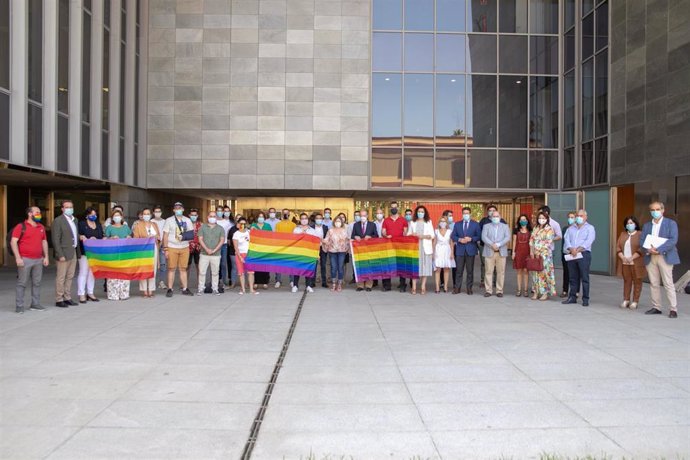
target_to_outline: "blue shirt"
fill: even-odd
[[[584,251],[591,251],[592,245],[596,237],[595,227],[588,223],[586,221],[581,227],[574,225],[568,228],[564,239],[563,250],[564,253],[569,253],[571,249],[582,247]]]

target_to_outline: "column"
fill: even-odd
[[[102,164],[102,157],[101,153],[102,145],[102,99],[103,67],[103,40],[104,34],[103,30],[104,10],[103,2],[95,1],[92,4],[91,55],[91,87],[89,90],[91,95],[90,100],[91,117],[90,142],[90,176],[94,178],[101,178]]]
[[[42,112],[43,120],[43,157],[42,166],[48,170],[55,170],[57,165],[57,77],[58,17],[58,1],[44,2],[43,23],[44,49],[43,60],[44,66],[43,73],[43,108]]]
[[[81,176],[81,125],[82,115],[81,110],[82,100],[81,96],[82,78],[82,51],[83,19],[83,4],[82,0],[72,0],[70,4],[69,61],[69,91],[68,95],[69,101],[69,138],[68,140],[69,148],[68,170],[71,175]]]
[[[125,89],[121,87],[120,77],[121,15],[121,0],[111,0],[110,55],[110,75],[109,79],[110,83],[109,96],[109,130],[110,134],[109,143],[109,180],[117,182],[119,177],[119,141],[120,131],[119,126],[120,108],[120,91]]]
[[[11,0],[10,9],[10,30],[12,49],[11,56],[10,93],[10,161],[17,164],[27,164],[27,57],[28,53],[27,46],[27,10],[28,6],[26,0]]]
[[[134,180],[135,156],[134,156],[135,88],[136,31],[136,16],[137,0],[126,0],[126,52],[125,60],[126,64],[124,88],[126,92],[125,95],[125,147],[125,183],[129,184],[133,184]]]

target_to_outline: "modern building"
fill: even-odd
[[[123,203],[131,215],[141,206],[181,198],[202,209],[222,201],[245,213],[271,206],[305,210],[329,207],[350,211],[359,206],[385,205],[391,199],[434,204],[434,210],[466,203],[498,202],[509,217],[547,202],[561,221],[566,211],[585,206],[599,234],[595,270],[609,273],[614,265],[610,247],[628,213],[646,218],[646,204],[653,198],[662,199],[683,228],[690,228],[690,0],[643,0],[0,0],[0,175],[3,231],[31,201],[47,208],[50,221],[60,199],[73,196],[79,206],[97,205],[104,215],[112,201]],[[690,263],[690,246],[682,240],[681,254]]]

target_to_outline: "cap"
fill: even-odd
[[[173,206],[174,207],[184,207],[182,203],[178,201],[179,202],[175,202]]]

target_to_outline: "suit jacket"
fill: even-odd
[[[362,232],[362,222],[354,222],[351,237],[353,240],[357,236],[364,238],[365,236],[369,236],[373,238],[378,238],[378,233],[374,222],[366,221],[366,227],[364,232]]]
[[[479,223],[471,219],[468,223],[467,233],[464,229],[465,222],[461,221],[454,224],[453,231],[450,238],[457,243],[455,246],[455,255],[460,256],[476,256],[478,253],[478,247],[477,245],[481,239],[481,231]],[[466,237],[471,237],[472,241],[468,243],[459,243],[458,240]]]
[[[54,219],[51,230],[51,238],[53,246],[55,259],[63,257],[67,260],[71,260],[76,257],[77,258],[81,258],[81,251],[78,243],[76,249],[74,246],[74,236],[72,232],[71,227],[66,217],[63,214]],[[76,218],[74,218],[74,225],[78,230],[78,222]],[[79,238],[77,230],[77,243]]]
[[[492,244],[495,243],[499,245],[499,252],[501,257],[507,257],[508,253],[508,249],[507,246],[511,239],[511,233],[507,224],[503,223],[498,223],[497,236],[495,234],[495,229],[494,224],[485,224],[482,230],[482,240],[485,244],[483,248],[483,257],[493,257],[494,251]]]
[[[677,248],[678,236],[678,227],[675,221],[667,217],[663,217],[658,236],[667,240],[664,244],[657,248],[658,252],[663,256],[666,263],[673,265],[680,264],[680,260]],[[652,223],[651,221],[644,224],[640,241],[640,245],[644,244],[646,237],[652,233]],[[644,259],[645,265],[649,264],[651,260],[651,256],[645,248],[640,248],[645,255]]]

